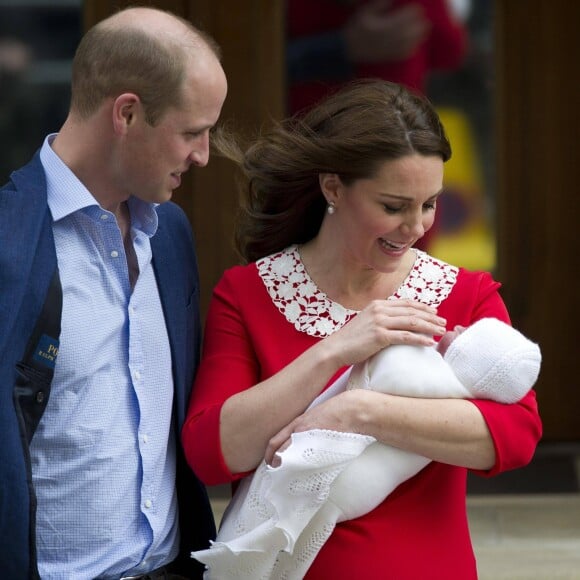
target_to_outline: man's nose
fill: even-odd
[[[191,153],[190,157],[193,164],[199,167],[203,167],[206,166],[209,160],[209,131],[203,134],[196,143],[194,149]]]

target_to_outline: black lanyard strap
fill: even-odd
[[[35,327],[29,339],[24,357],[16,366],[17,373],[14,396],[17,413],[24,424],[28,441],[30,442],[48,402],[51,382],[53,378],[56,360],[58,354],[61,326],[62,304],[62,291],[59,274],[57,268],[52,278],[41,313],[37,320]]]

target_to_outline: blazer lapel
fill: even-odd
[[[183,317],[183,290],[178,265],[173,257],[171,238],[167,227],[160,221],[157,232],[151,239],[153,258],[153,265],[155,272],[168,333],[173,363],[173,377],[176,389],[181,390],[184,380],[183,374],[185,367],[183,358],[184,350],[181,346],[185,340],[185,327]]]

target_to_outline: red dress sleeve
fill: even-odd
[[[232,474],[228,468],[224,460],[220,442],[220,414],[223,403],[231,396],[250,387],[258,382],[258,364],[247,336],[246,327],[242,319],[237,297],[242,293],[236,287],[232,275],[236,269],[226,272],[214,290],[208,311],[204,339],[202,360],[194,384],[187,417],[182,432],[183,445],[188,463],[202,481],[208,485],[214,485],[242,478],[246,473]]]
[[[238,480],[248,473],[231,473],[225,463],[221,447],[219,430],[221,409],[224,402],[234,394],[246,390],[277,373],[320,339],[299,331],[288,321],[273,302],[257,270],[256,263],[245,266],[238,266],[226,271],[214,290],[207,317],[201,361],[194,385],[189,408],[182,434],[184,448],[189,464],[203,482],[212,485]]]
[[[486,400],[472,400],[484,417],[493,440],[496,452],[496,463],[489,471],[475,471],[483,476],[492,476],[502,472],[524,466],[530,462],[542,434],[542,423],[539,415],[535,391],[531,390],[519,403],[508,405]],[[499,293],[500,284],[492,279],[490,273],[460,270],[455,290],[448,300],[444,301],[439,309],[439,314],[454,322],[449,327],[459,324],[466,326],[483,317],[494,317],[507,323],[511,323],[504,303]]]

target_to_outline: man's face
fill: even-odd
[[[212,53],[195,62],[195,70],[191,69],[184,83],[181,107],[168,109],[161,117],[155,126],[149,125],[145,120],[144,115],[140,115],[131,129],[124,151],[123,174],[119,177],[125,180],[126,187],[130,188],[129,193],[147,202],[162,203],[170,199],[173,191],[181,184],[181,175],[189,169],[191,165],[202,167],[207,164],[209,156],[209,131],[217,123],[227,91],[227,81],[221,65]]]

